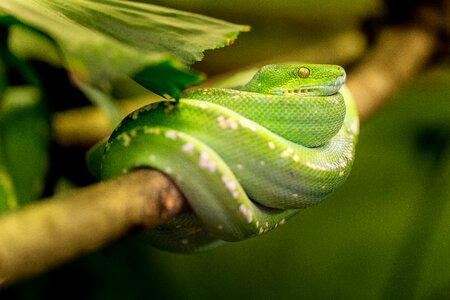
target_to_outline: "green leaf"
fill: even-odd
[[[0,4],[0,23],[19,24],[36,29],[51,38],[59,48],[63,56],[63,63],[70,71],[72,76],[79,82],[85,82],[107,92],[116,80],[128,76],[135,77],[139,83],[159,94],[177,98],[180,92],[188,86],[199,82],[203,77],[199,74],[191,72],[186,67],[194,62],[202,59],[203,51],[231,44],[240,31],[247,31],[248,27],[234,24],[199,15],[147,4],[113,0],[99,0],[95,1],[83,0],[2,0]],[[1,17],[1,12],[14,18]]]
[[[18,25],[13,25],[9,27],[8,47],[12,53],[13,53],[18,57],[24,60],[31,60],[42,61],[56,67],[62,67],[62,60],[59,52],[53,41],[44,35],[36,32],[24,26]]]
[[[38,89],[31,86],[22,86],[18,87],[9,87],[6,92],[0,107],[0,170],[1,174],[0,183],[4,200],[6,195],[10,206],[13,201],[14,189],[19,206],[28,203],[41,197],[43,191],[45,178],[48,168],[49,154],[48,156],[49,140],[50,136],[49,131],[49,121],[45,113],[45,107]]]

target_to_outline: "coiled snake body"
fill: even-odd
[[[338,92],[345,80],[345,72],[342,67],[331,65],[295,64],[267,65],[258,71],[250,82],[238,89],[207,88],[186,92],[178,103],[166,101],[146,106],[127,116],[109,138],[105,146],[100,171],[102,179],[113,177],[138,167],[149,167],[161,170],[172,177],[187,199],[192,210],[153,230],[148,230],[144,234],[153,245],[163,249],[180,252],[202,250],[221,241],[236,241],[262,234],[280,225],[297,212],[320,201],[331,193],[346,180],[352,165],[358,129],[358,120],[353,103]]]

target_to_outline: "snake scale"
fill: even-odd
[[[95,167],[103,180],[128,172],[135,168],[148,167],[160,170],[172,178],[187,199],[191,209],[156,229],[148,230],[143,233],[145,239],[158,248],[178,252],[191,252],[209,248],[224,241],[237,241],[265,233],[279,226],[300,210],[318,203],[338,188],[346,179],[352,166],[359,127],[357,113],[350,96],[344,96],[339,92],[345,81],[346,75],[343,67],[332,65],[308,64],[275,64],[261,67],[247,84],[237,88],[204,88],[185,92],[179,102],[164,101],[148,105],[129,114],[113,132],[106,143],[100,145],[102,153],[100,162]]]

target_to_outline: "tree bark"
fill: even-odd
[[[160,172],[146,169],[141,169],[114,179],[83,188],[77,189],[50,199],[46,199],[3,216],[0,220],[0,286],[6,286],[20,279],[45,271],[82,254],[97,249],[135,229],[153,228],[167,221],[182,211],[186,208],[186,201],[173,183]]]

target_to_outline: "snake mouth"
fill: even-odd
[[[324,85],[320,86],[316,86],[304,87],[294,89],[290,89],[282,90],[282,94],[293,95],[321,95],[325,96],[332,95],[338,92],[341,86],[342,85]]]
[[[283,94],[303,94],[307,93],[312,92],[315,90],[313,89],[306,88],[302,88],[300,89],[293,89],[285,90],[284,89]]]
[[[285,89],[281,90],[281,94],[296,95],[294,94],[303,95],[311,95],[328,96],[337,93],[345,82],[347,76],[339,76],[335,81],[328,84],[318,85],[304,86],[292,89]]]

